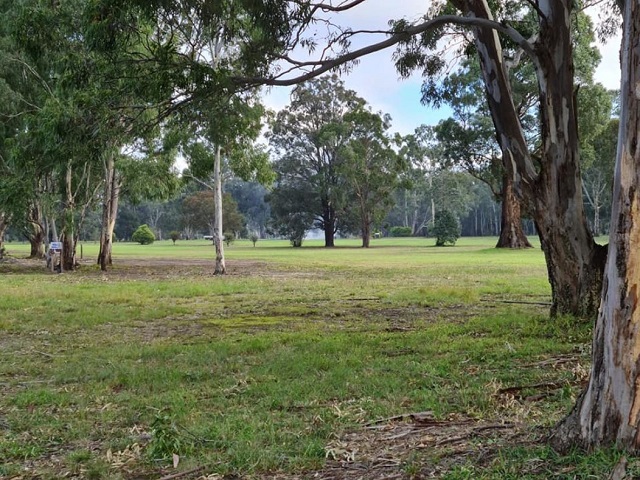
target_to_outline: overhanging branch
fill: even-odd
[[[412,37],[445,25],[457,25],[492,29],[507,36],[522,48],[524,52],[532,58],[536,58],[533,45],[511,26],[491,20],[473,17],[464,17],[456,15],[443,15],[394,33],[388,32],[390,37],[384,40],[353,51],[332,59],[300,62],[313,68],[300,75],[289,78],[282,78],[284,73],[271,77],[236,77],[232,80],[239,85],[291,86],[304,82],[343,65],[368,55],[385,49],[407,40]]]

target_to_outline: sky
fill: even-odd
[[[450,110],[446,108],[437,110],[421,105],[421,90],[422,80],[418,74],[402,81],[395,70],[392,58],[394,47],[362,58],[349,74],[341,76],[348,88],[354,90],[370,104],[373,110],[390,114],[392,118],[392,130],[404,134],[412,133],[421,124],[434,125],[440,120],[450,116]],[[359,6],[340,15],[337,22],[343,25],[348,25],[352,28],[385,29],[390,19],[406,18],[411,21],[419,20],[425,10],[426,0],[368,0]],[[595,79],[609,89],[620,89],[619,51],[620,37],[616,37],[599,46],[603,59],[596,72]],[[289,103],[290,88],[276,87],[264,94],[264,104],[277,112]],[[359,45],[354,43],[356,49]]]

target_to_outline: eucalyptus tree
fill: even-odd
[[[637,89],[640,78],[640,53],[636,47],[640,38],[640,3],[636,0],[625,0],[620,2],[623,10],[622,71],[619,136],[615,169],[609,248],[602,299],[594,333],[591,374],[587,388],[579,398],[573,410],[557,429],[554,439],[556,445],[562,447],[578,446],[589,449],[610,445],[632,452],[640,451],[640,397],[637,392],[640,376],[640,353],[638,349],[640,330],[640,310],[638,306],[638,291],[640,256],[638,241],[640,237],[640,225],[637,220],[640,202],[640,153],[638,149],[638,126],[640,122],[640,100]]]
[[[339,168],[358,207],[360,230],[362,238],[362,246],[366,248],[370,247],[371,230],[374,224],[380,223],[392,205],[392,194],[400,184],[400,176],[407,168],[407,161],[394,151],[391,138],[387,133],[391,120],[389,116],[374,113],[364,108],[360,108],[344,115],[343,120],[346,124],[348,139],[340,154],[343,160]]]
[[[457,168],[463,168],[472,175],[486,184],[501,204],[501,224],[497,248],[527,248],[532,247],[522,228],[522,204],[515,191],[512,177],[508,175],[502,164],[502,156],[495,135],[495,130],[484,99],[484,93],[479,66],[473,59],[467,59],[459,71],[446,78],[436,93],[424,97],[423,101],[438,105],[444,102],[452,107],[454,116],[439,123],[435,129],[440,155],[444,164]],[[518,93],[519,118],[531,128],[530,95],[521,87]]]
[[[262,146],[254,144],[261,131],[264,108],[252,94],[236,94],[229,98],[223,98],[221,103],[213,100],[198,102],[197,112],[192,110],[193,104],[181,114],[185,116],[190,115],[188,123],[190,127],[189,137],[183,142],[183,152],[190,165],[188,175],[214,192],[213,201],[215,208],[212,219],[214,243],[216,253],[215,274],[226,274],[224,247],[223,175],[225,171],[245,181],[254,180],[263,184],[270,184],[273,179],[273,172],[266,153]]]
[[[60,238],[63,245],[63,267],[66,271],[76,267],[75,250],[81,225],[88,209],[98,201],[102,202],[102,230],[98,262],[104,270],[111,261],[111,244],[123,171],[118,171],[123,146],[136,142],[151,134],[140,127],[147,121],[139,112],[147,113],[147,109],[138,107],[154,95],[167,96],[169,90],[158,83],[147,82],[144,90],[129,79],[119,51],[96,48],[93,30],[97,27],[86,22],[86,13],[93,3],[82,0],[60,2],[26,1],[2,4],[10,26],[4,30],[12,42],[11,59],[27,82],[17,83],[21,98],[20,125],[14,137],[10,160],[15,189],[24,177],[35,184],[22,189],[31,192],[23,198],[30,199],[27,218],[35,240],[45,236],[41,231],[51,231],[53,238],[57,237],[56,220],[61,220]],[[142,52],[145,46],[137,35],[128,42]],[[45,196],[49,199],[57,195],[58,200],[43,202]],[[144,63],[136,70],[144,72]],[[165,168],[163,174],[168,177],[169,169]]]
[[[610,206],[614,166],[619,125],[618,118],[612,118],[613,103],[616,99],[618,93],[608,91],[600,84],[589,86],[582,86],[577,93],[577,99],[580,110],[580,115],[578,119],[578,126],[580,137],[583,194],[588,205],[592,212],[591,228],[595,236],[600,235],[603,231],[601,218],[604,208]]]
[[[314,215],[316,227],[324,231],[325,247],[335,247],[334,239],[343,213],[348,207],[348,185],[344,174],[346,160],[342,152],[351,138],[346,117],[351,113],[351,122],[358,119],[352,115],[365,104],[354,92],[345,88],[344,84],[336,75],[312,80],[298,86],[292,91],[290,105],[279,112],[272,123],[268,138],[277,158],[278,184],[296,185],[311,192],[313,200],[302,207]]]
[[[39,110],[43,99],[48,95],[48,85],[27,61],[27,55],[21,49],[14,29],[17,12],[16,5],[8,1],[1,1],[0,10],[6,20],[0,26],[0,210],[6,219],[11,218],[14,225],[22,232],[31,244],[31,258],[41,258],[44,254],[45,224],[42,214],[42,201],[45,194],[45,169],[30,155],[20,155],[19,143],[24,137],[28,118]]]
[[[435,141],[435,135],[432,127],[423,125],[416,128],[414,132],[402,137],[400,141],[399,155],[407,162],[407,168],[400,176],[400,185],[396,192],[396,204],[393,210],[400,215],[400,221],[404,227],[411,227],[412,235],[418,235],[424,231],[428,224],[435,220],[435,202],[433,197],[429,195],[434,173],[438,167],[435,157],[433,145]],[[397,219],[393,225],[398,225]]]

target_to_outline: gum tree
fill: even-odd
[[[640,276],[640,225],[638,221],[640,209],[640,153],[638,149],[638,140],[640,120],[640,103],[637,86],[640,81],[640,53],[637,48],[640,37],[640,1],[626,0],[621,3],[624,21],[622,49],[622,70],[620,124],[615,173],[609,249],[601,305],[594,332],[591,375],[588,386],[571,413],[559,426],[553,439],[556,446],[565,448],[576,445],[589,449],[611,445],[632,452],[640,451],[640,396],[637,391],[640,380],[640,352],[637,347],[640,342],[640,310],[637,306]]]

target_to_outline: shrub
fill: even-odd
[[[223,238],[225,243],[227,247],[231,245],[235,240],[235,234],[232,232],[226,232],[228,233],[224,233]]]
[[[390,229],[390,236],[395,237],[410,237],[412,233],[412,231],[411,227],[395,226]]]
[[[252,242],[254,247],[259,239],[259,235],[257,233],[253,232],[249,237],[250,241]]]
[[[181,236],[180,232],[174,230],[170,232],[170,237],[173,242],[174,246],[178,238],[179,240]]]
[[[431,233],[436,239],[436,246],[443,246],[446,244],[454,245],[459,237],[460,235],[460,224],[456,216],[451,212],[447,210],[443,210],[436,214],[434,225],[431,229]]]
[[[138,227],[132,236],[132,240],[140,244],[145,245],[152,244],[155,240],[155,235],[148,226],[145,224]]]

